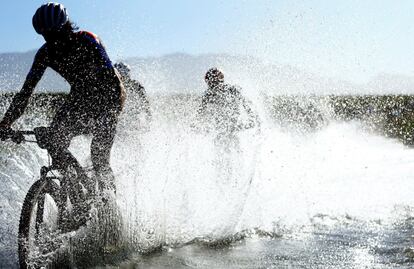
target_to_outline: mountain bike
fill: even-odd
[[[79,167],[79,164],[70,165],[66,171],[53,167],[53,161],[51,166],[43,166],[40,171],[40,178],[31,185],[25,197],[21,211],[18,234],[18,255],[20,268],[36,268],[40,266],[36,261],[36,257],[41,257],[48,260],[47,256],[50,249],[59,246],[51,246],[54,244],[53,239],[60,235],[76,230],[85,224],[89,217],[89,211],[97,193],[97,184],[88,173],[90,174],[92,169],[89,170]],[[46,127],[38,127],[31,131],[16,131],[10,130],[7,134],[3,134],[2,140],[9,139],[15,143],[28,142],[37,143],[40,148],[43,148],[48,139]],[[80,176],[75,172],[84,169],[84,176]],[[29,140],[27,136],[34,136],[36,140]]]

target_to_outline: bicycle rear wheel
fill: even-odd
[[[35,182],[30,188],[25,198],[22,208],[20,217],[18,239],[18,251],[20,268],[36,268],[41,267],[40,263],[45,262],[49,259],[47,253],[52,248],[53,240],[53,231],[59,231],[60,213],[62,206],[60,194],[60,186],[50,178],[46,177]]]

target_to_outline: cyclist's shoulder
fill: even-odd
[[[241,87],[237,85],[225,84],[225,86],[224,87],[229,91],[233,93],[240,94],[242,90],[241,91]]]
[[[202,96],[203,98],[208,99],[215,97],[217,94],[215,89],[213,88],[207,88],[204,92]]]
[[[38,50],[35,55],[35,60],[45,60],[47,58],[48,52],[48,48],[47,43],[46,43],[42,45]]]
[[[37,50],[36,54],[47,53],[48,51],[48,47],[47,43],[45,43]]]
[[[229,85],[229,92],[234,96],[238,98],[244,99],[242,98],[244,98],[242,92],[243,91],[241,87],[237,85]]]
[[[80,41],[89,42],[95,44],[101,44],[101,41],[99,37],[94,33],[89,31],[83,30],[81,30],[75,33],[75,34]]]
[[[139,90],[144,87],[142,85],[138,80],[130,78],[127,78],[123,80],[123,82],[124,86],[125,86],[134,90]]]

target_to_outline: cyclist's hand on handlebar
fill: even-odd
[[[0,125],[0,139],[3,141],[10,139],[14,142],[18,144],[19,144],[24,141],[24,136],[22,133],[14,131],[11,127],[4,125]]]
[[[11,127],[4,124],[0,124],[0,138],[3,142],[4,141],[9,138],[10,138],[12,133],[13,133],[13,130],[10,128]]]
[[[22,143],[25,139],[24,135],[20,132],[17,132],[13,131],[13,134],[11,138],[12,141],[18,144]]]

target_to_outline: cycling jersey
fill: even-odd
[[[251,108],[250,102],[243,97],[238,87],[223,83],[219,83],[214,87],[207,89],[202,98],[201,105],[197,113],[202,117],[203,122],[207,124],[219,133],[222,134],[232,135],[243,127],[244,128],[252,128],[254,125],[259,124],[258,116]],[[240,116],[246,112],[247,120]]]
[[[240,92],[236,87],[222,83],[213,88],[209,88],[205,93],[202,99],[201,110],[200,112],[204,115],[208,116],[203,118],[213,126],[211,126],[219,132],[232,132],[236,129],[239,122],[240,112],[240,107],[243,101],[243,98]]]
[[[72,34],[68,41],[61,43],[47,43],[42,46],[37,53],[27,79],[35,82],[35,84],[41,79],[47,67],[51,68],[62,76],[71,86],[71,95],[78,96],[82,98],[91,97],[95,99],[107,95],[118,95],[116,84],[120,84],[119,79],[117,78],[111,62],[100,40],[95,34],[85,31],[80,31]]]

